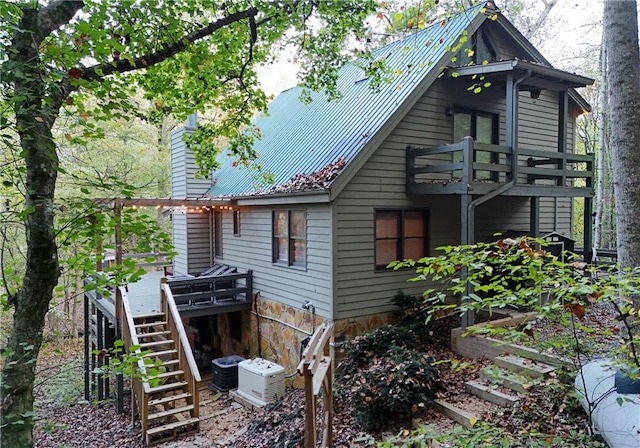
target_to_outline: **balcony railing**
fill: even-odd
[[[470,138],[466,138],[461,142],[430,148],[408,147],[406,155],[407,165],[407,193],[412,194],[485,194],[503,184],[515,180],[515,186],[504,194],[518,196],[566,196],[589,197],[593,195],[593,170],[594,156],[526,148],[519,148],[516,155],[511,147],[477,143]]]

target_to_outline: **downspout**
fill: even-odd
[[[527,70],[525,75],[514,82],[512,88],[512,122],[507,124],[512,128],[511,141],[506,144],[512,148],[511,170],[512,178],[509,182],[470,202],[467,207],[467,240],[469,244],[474,244],[475,224],[475,208],[480,205],[504,193],[512,188],[517,183],[518,169],[518,106],[519,102],[518,98],[519,86],[531,76],[531,70]]]
[[[511,157],[511,180],[503,185],[476,199],[471,201],[467,207],[467,222],[466,237],[467,244],[473,244],[475,241],[474,237],[475,233],[475,208],[480,205],[504,193],[512,188],[517,183],[518,169],[518,107],[519,101],[518,94],[520,85],[531,76],[531,70],[527,70],[524,76],[513,83],[511,87],[511,122],[506,125],[511,128],[510,139],[506,144],[512,148]],[[469,310],[464,310],[461,322],[461,327],[463,332],[474,323],[474,312]],[[468,298],[471,293],[471,285],[467,282],[465,294]],[[466,278],[466,267],[463,274]]]

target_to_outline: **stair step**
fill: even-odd
[[[159,378],[157,379],[165,378],[173,376],[180,375],[186,373],[182,370],[172,370],[174,371],[169,371],[158,374],[159,375],[154,375],[153,378]]]
[[[136,321],[151,319],[165,318],[163,317],[165,317],[164,313],[159,312],[156,312],[152,313],[140,315],[137,315],[133,316],[135,322]]]
[[[575,364],[569,359],[568,359],[536,350],[532,348],[516,344],[506,344],[501,341],[487,337],[488,340],[493,342],[503,350],[504,352],[524,358],[526,358],[544,363],[552,366],[561,367],[571,367]]]
[[[519,393],[525,393],[529,391],[531,385],[535,383],[535,380],[504,369],[496,366],[488,366],[480,371],[480,377],[481,379],[510,389]]]
[[[154,347],[171,344],[175,343],[173,342],[175,341],[171,339],[168,339],[164,340],[154,341],[141,343],[139,344],[140,348],[144,349]]]
[[[187,392],[178,394],[174,395],[168,396],[162,398],[151,400],[150,399],[148,403],[149,407],[160,405],[174,401],[176,401],[182,399],[187,399],[191,397],[191,393]]]
[[[435,410],[455,421],[467,429],[471,429],[477,421],[481,420],[474,415],[444,400],[439,399],[435,399],[432,403]]]
[[[143,357],[151,357],[155,356],[158,357],[168,355],[178,354],[177,350],[172,349],[172,350],[157,351],[143,355]]]
[[[148,416],[148,420],[153,420],[155,419],[167,417],[172,415],[190,411],[194,409],[194,405],[190,404],[185,406],[171,409],[155,413],[150,413]]]
[[[184,381],[178,381],[180,382],[167,383],[156,387],[152,387],[149,389],[149,393],[154,393],[171,390],[173,389],[177,389],[188,385],[188,383]]]
[[[167,322],[165,321],[156,321],[152,322],[135,324],[134,327],[137,328],[141,329],[146,328],[157,326],[163,326],[167,324]]]
[[[179,359],[169,359],[171,360],[163,361],[161,365],[164,366],[172,366],[178,364],[179,364]]]
[[[182,427],[198,424],[199,420],[198,418],[191,418],[180,421],[174,422],[156,427],[147,429],[146,433],[147,439],[147,443],[149,446],[150,436],[152,436],[167,431],[171,431],[176,430]]]
[[[503,407],[511,407],[519,401],[519,397],[515,395],[507,394],[497,390],[491,389],[493,388],[477,381],[472,380],[465,383],[465,391],[482,399],[496,404]]]
[[[517,373],[523,374],[535,378],[543,378],[556,369],[555,367],[541,362],[512,355],[506,355],[494,358],[493,362],[497,365]]]
[[[138,339],[145,338],[153,337],[164,336],[171,334],[171,330],[161,330],[163,331],[158,331],[146,333],[138,333],[137,335]]]

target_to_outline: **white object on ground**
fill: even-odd
[[[640,394],[618,394],[615,390],[614,382],[615,371],[611,366],[611,360],[597,360],[586,364],[576,376],[575,387],[580,397],[580,402],[587,413],[589,413],[589,406],[588,402],[597,403],[592,411],[592,421],[594,429],[597,433],[601,434],[607,444],[612,448],[640,448]]]

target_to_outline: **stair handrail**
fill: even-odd
[[[166,282],[166,278],[161,278],[161,305],[168,319],[171,318],[176,327],[181,347],[187,347],[190,349],[183,351],[188,365],[197,383],[201,381],[201,376],[199,371],[188,339],[176,304],[173,298],[173,295],[169,286]]]
[[[125,317],[122,322],[123,329],[122,334],[125,339],[125,349],[128,349],[133,346],[139,347],[133,352],[137,354],[141,353],[140,344],[136,330],[130,305],[125,287],[121,286],[119,288],[120,291],[122,311],[121,315]],[[150,385],[147,379],[146,367],[142,358],[140,357],[137,361],[138,368],[141,376],[140,380],[146,395],[150,392]]]
[[[176,304],[166,278],[161,278],[161,308],[165,315],[168,327],[172,334],[172,338],[175,342],[181,369],[183,369],[188,391],[191,395],[193,407],[193,416],[199,419],[199,383],[202,379],[196,362]]]

